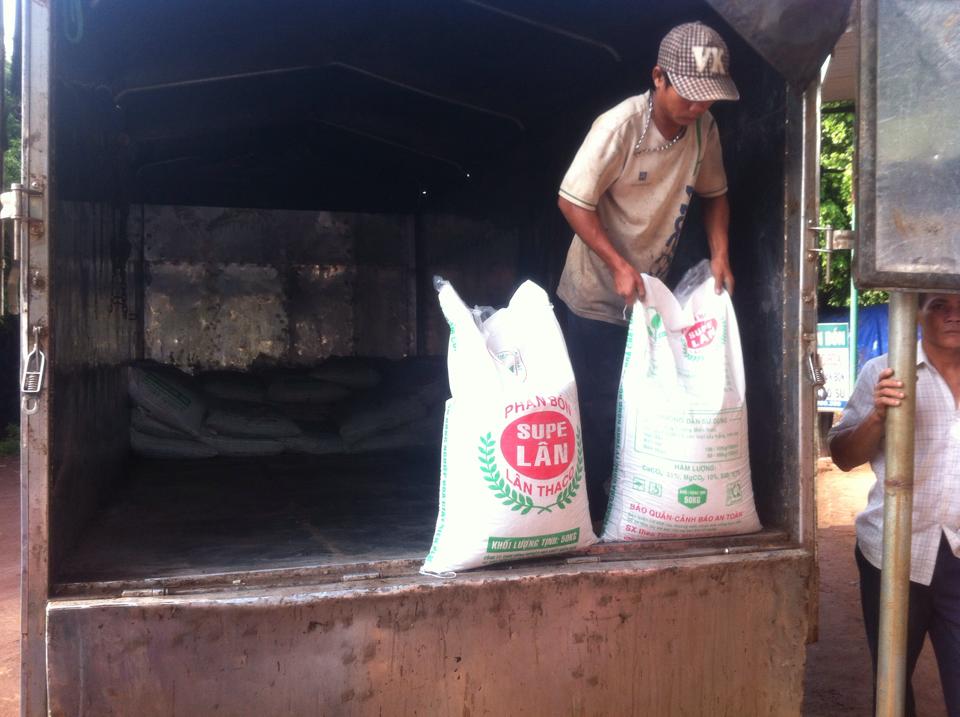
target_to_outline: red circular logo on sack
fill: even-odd
[[[684,331],[686,345],[691,349],[699,349],[705,347],[713,341],[716,335],[718,323],[716,319],[709,319],[696,323]]]
[[[508,462],[518,473],[535,480],[548,480],[556,478],[566,470],[575,458],[576,442],[572,424],[564,415],[556,411],[542,411],[529,414],[515,420],[504,429],[500,442],[501,451]]]

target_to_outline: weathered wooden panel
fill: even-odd
[[[812,556],[804,550],[787,550],[760,554],[554,567],[532,566],[470,574],[446,583],[422,578],[319,589],[291,588],[176,597],[52,602],[49,607],[48,674],[51,715],[429,715],[798,715],[801,703],[806,611]]]

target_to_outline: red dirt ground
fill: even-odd
[[[0,457],[0,717],[16,717],[19,713],[19,542],[19,459],[15,456]]]
[[[818,539],[820,574],[820,609],[819,642],[808,647],[805,686],[804,717],[835,717],[841,715],[870,715],[872,706],[872,680],[870,662],[860,610],[858,576],[854,556],[855,536],[854,517],[866,504],[867,493],[876,478],[866,465],[847,473],[837,470],[828,459],[822,459],[817,481]],[[918,714],[924,717],[945,717],[945,709],[933,652],[928,639],[913,678]]]
[[[853,557],[854,537],[853,518],[866,502],[866,495],[874,476],[865,467],[844,475],[827,461],[822,464],[818,479],[819,539],[821,579],[820,584],[820,641],[808,648],[804,710],[805,717],[835,717],[839,715],[869,715],[871,711],[871,684],[869,660],[860,614],[856,566]],[[19,662],[18,658],[19,622],[19,527],[18,458],[3,456],[0,460],[0,717],[18,717]],[[925,717],[940,717],[946,714],[931,648],[927,644],[914,677],[919,713]]]

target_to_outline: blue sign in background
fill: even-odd
[[[822,368],[826,379],[825,386],[827,398],[818,402],[818,409],[830,411],[844,408],[852,389],[852,378],[850,374],[850,360],[849,323],[817,323],[817,344]]]

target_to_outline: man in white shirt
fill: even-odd
[[[936,654],[949,717],[960,717],[960,409],[960,294],[921,294],[919,317],[922,334],[917,353],[914,483],[907,655],[908,684],[906,714],[914,715],[914,699],[909,680],[928,633]],[[845,471],[869,461],[877,479],[869,494],[867,507],[857,518],[857,562],[861,578],[861,599],[867,636],[876,672],[879,621],[880,571],[882,563],[883,495],[885,468],[883,439],[887,406],[897,406],[904,397],[903,383],[894,377],[885,354],[865,364],[841,420],[829,433],[830,451],[836,465]]]
[[[593,124],[560,186],[558,205],[574,232],[557,292],[567,307],[566,338],[578,385],[583,426],[588,494],[594,520],[602,517],[606,502],[602,487],[612,468],[614,412],[626,337],[626,309],[644,295],[640,272],[664,278],[670,266],[692,197],[700,196],[717,292],[725,286],[732,293],[734,281],[728,258],[729,205],[718,130],[709,109],[715,100],[739,100],[739,94],[729,74],[729,52],[719,33],[696,21],[673,28],[660,43],[657,65],[652,70],[654,90],[628,99],[601,115]]]

